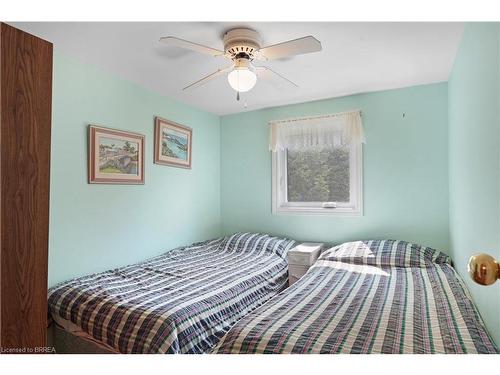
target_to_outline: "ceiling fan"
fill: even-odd
[[[253,60],[265,61],[284,58],[296,55],[322,51],[321,42],[312,36],[308,36],[280,43],[265,47],[261,47],[261,38],[258,32],[247,28],[235,28],[226,32],[223,37],[224,51],[171,36],[160,38],[160,42],[170,45],[187,49],[213,56],[223,56],[233,61],[231,65],[216,71],[202,78],[187,86],[182,90],[190,90],[201,86],[209,81],[227,73],[227,78],[230,85],[237,93],[237,100],[239,100],[239,93],[251,90],[255,85],[258,78],[269,79],[273,75],[289,85],[299,87],[295,83],[270,68],[266,66],[254,66]]]

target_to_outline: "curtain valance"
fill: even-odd
[[[352,111],[322,116],[290,119],[270,122],[270,138],[269,149],[274,152],[285,149],[297,150],[306,149],[312,147],[336,147],[358,143],[365,143],[360,111]]]

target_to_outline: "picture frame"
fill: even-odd
[[[171,166],[188,169],[191,169],[192,163],[192,128],[155,116],[154,162],[157,164]]]
[[[144,184],[144,158],[145,136],[141,134],[93,125],[89,125],[88,130],[88,183],[93,184]]]

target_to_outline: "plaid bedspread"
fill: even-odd
[[[498,353],[463,282],[453,269],[449,258],[441,252],[402,241],[387,240],[383,241],[367,241],[346,243],[326,251],[304,277],[291,287],[248,315],[235,325],[213,350],[217,353]]]
[[[287,281],[286,252],[294,246],[294,241],[257,234],[239,233],[225,239],[217,239],[169,251],[162,255],[142,263],[79,278],[60,284],[49,290],[49,312],[74,323],[95,339],[112,347],[122,353],[202,353],[212,348],[234,323],[284,289]]]

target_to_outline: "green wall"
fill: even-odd
[[[450,234],[451,252],[457,271],[462,275],[470,290],[490,331],[494,336],[496,342],[500,344],[500,285],[496,284],[488,287],[480,286],[472,282],[467,274],[467,261],[472,254],[486,251],[500,260],[500,168],[499,153],[500,145],[499,90],[500,86],[499,73],[499,26],[495,23],[489,24],[467,24],[449,82],[449,123],[450,205]]]
[[[54,59],[50,222],[49,265],[49,285],[77,276],[104,270],[138,261],[160,253],[167,249],[220,235],[220,117],[190,107],[159,95],[141,87],[56,53]],[[145,134],[145,185],[87,185],[87,126],[91,123]],[[153,120],[156,115],[193,127],[193,164],[192,171],[153,164]]]
[[[447,83],[436,84],[358,95],[261,110],[221,117],[221,183],[222,225],[223,233],[228,234],[240,230],[268,232],[291,237],[298,240],[325,241],[337,243],[349,240],[376,238],[390,238],[403,239],[431,246],[447,251],[449,246],[448,235],[448,178]],[[364,217],[337,217],[290,215],[272,215],[271,210],[271,155],[268,149],[268,121],[292,117],[340,112],[361,108],[367,142],[364,148]]]

